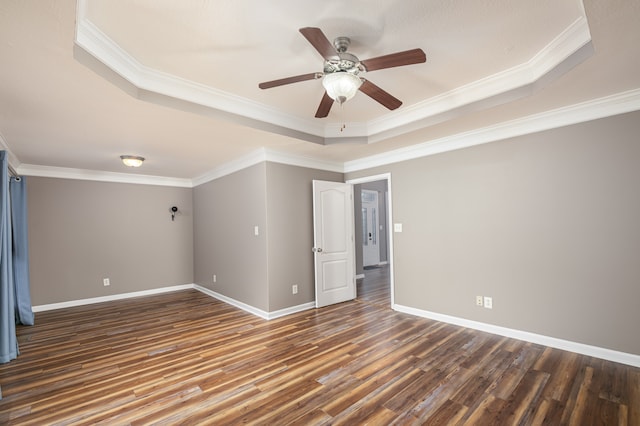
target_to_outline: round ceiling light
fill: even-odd
[[[362,80],[358,76],[348,72],[336,72],[324,75],[322,83],[328,95],[337,102],[341,104],[353,98],[362,84]]]
[[[144,157],[128,155],[121,155],[120,157],[122,161],[126,166],[131,167],[140,167],[145,159]]]

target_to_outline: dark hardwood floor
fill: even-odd
[[[365,279],[357,279],[357,290],[358,300],[383,307],[390,308],[391,305],[389,274],[390,272],[388,264],[381,267],[365,268]]]
[[[383,301],[383,288],[376,295],[364,293],[358,300],[266,321],[193,290],[39,313],[34,327],[19,327],[20,357],[0,367],[0,384],[4,398],[0,402],[0,424],[106,424],[110,425],[177,424],[302,424],[431,424],[511,425],[515,424],[640,425],[640,369],[394,312]],[[376,270],[363,281],[373,280]]]

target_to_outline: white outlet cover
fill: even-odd
[[[484,297],[484,307],[488,309],[492,309],[492,297]]]
[[[402,223],[394,223],[394,232],[399,233],[401,233],[403,228]]]

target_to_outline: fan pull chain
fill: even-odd
[[[340,132],[343,132],[346,127],[346,125],[347,124],[343,123],[340,129]],[[341,111],[341,113],[344,107],[343,104],[345,103],[339,103],[339,104]]]

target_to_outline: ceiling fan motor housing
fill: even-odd
[[[362,67],[359,60],[356,56],[349,53],[344,52],[342,53],[338,53],[336,57],[332,58],[326,60],[324,64],[324,73],[329,74],[337,72],[348,72],[356,75],[362,71],[364,71],[364,67]]]
[[[334,40],[333,44],[336,50],[336,56],[326,59],[324,65],[324,74],[330,74],[338,72],[347,72],[357,76],[362,71],[364,71],[364,67],[360,63],[359,59],[354,55],[346,52],[350,44],[350,38],[342,36],[344,37],[338,37]]]

